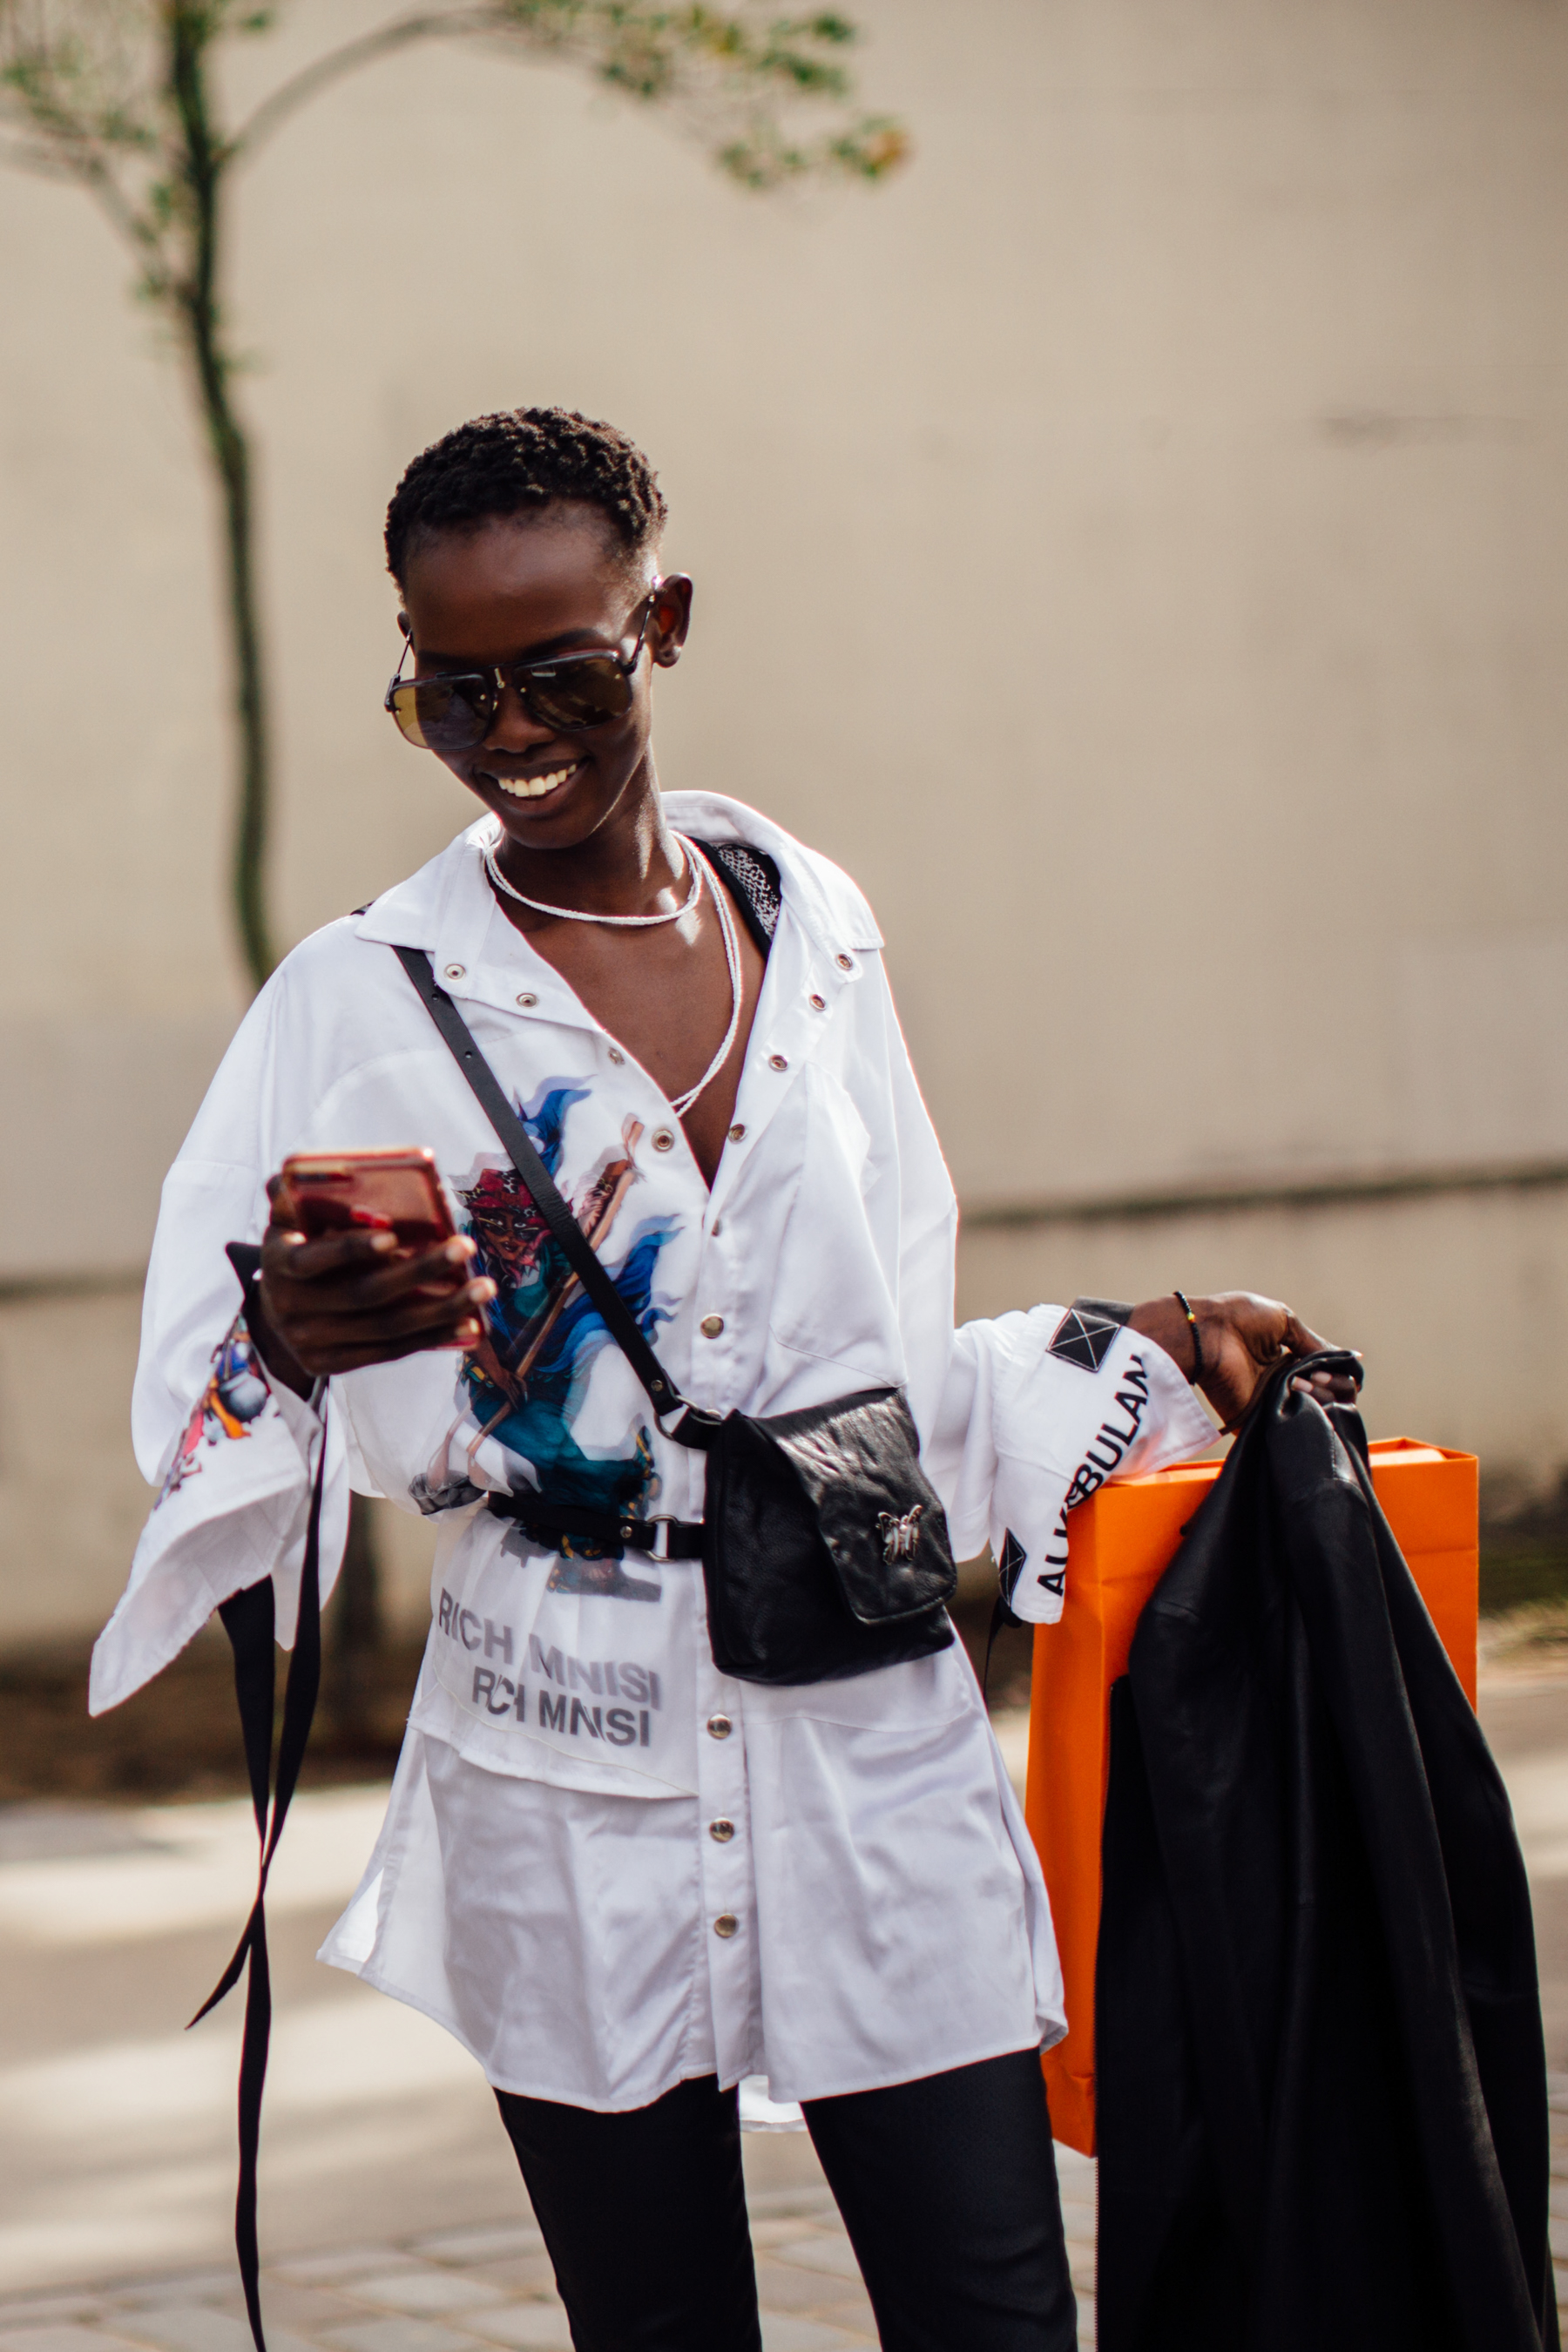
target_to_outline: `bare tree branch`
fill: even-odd
[[[115,229],[141,257],[160,250],[161,240],[150,223],[139,214],[100,157],[94,153],[85,139],[76,142],[56,136],[52,146],[21,144],[0,147],[0,167],[11,166],[37,177],[74,182],[89,192]]]
[[[46,146],[29,147],[24,143],[12,146],[0,146],[0,167],[16,168],[37,176],[64,179],[76,177],[73,167],[55,150]]]
[[[162,251],[162,241],[153,225],[133,206],[106,165],[96,158],[81,156],[71,166],[79,181],[90,193],[113,226],[140,256],[157,255]]]
[[[453,37],[467,29],[461,18],[499,13],[493,10],[416,11],[324,54],[278,87],[234,133],[225,152],[226,162],[248,158],[288,118],[324,89],[370,63],[426,38]]]

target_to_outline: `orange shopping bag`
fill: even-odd
[[[1068,2033],[1042,2059],[1054,2136],[1084,2154],[1094,2154],[1094,1975],[1100,1899],[1100,1843],[1109,1762],[1109,1692],[1124,1672],[1138,1617],[1221,1465],[1207,1461],[1106,1485],[1071,1514],[1064,1613],[1058,1623],[1036,1629],[1026,1812],[1048,1888],[1065,1982]],[[1377,1497],[1470,1701],[1476,1700],[1479,1485],[1477,1458],[1402,1438],[1373,1443],[1370,1460]]]

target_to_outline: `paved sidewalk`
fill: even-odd
[[[127,1811],[16,1807],[0,1822],[0,2352],[250,2352],[230,2251],[237,2011],[187,2037],[177,2028],[221,1968],[254,1871],[254,1833],[242,1805]],[[271,2352],[499,2352],[570,2345],[564,2317],[494,2108],[470,2060],[429,2021],[314,1965],[310,1954],[357,1876],[384,1800],[377,1790],[325,1793],[303,1801],[280,1858],[273,1941],[279,2011],[263,2158],[262,2231],[277,2255],[263,2275]],[[748,2136],[746,2158],[767,2352],[824,2352],[878,2341],[853,2255],[804,2135]],[[1492,1693],[1483,1711],[1514,1800],[1537,1906],[1551,2063],[1568,2065],[1568,1682]],[[1063,2202],[1084,2347],[1094,2345],[1095,2166],[1058,2148]],[[1553,2245],[1560,2299],[1568,2302],[1568,2071],[1552,2074]],[[1022,1773],[1025,1726],[1019,1717],[999,1724],[1010,1767]]]
[[[570,2352],[571,2336],[538,2231],[522,2223],[445,2231],[389,2243],[342,2248],[281,2260],[263,2271],[263,2300],[270,2352]],[[0,2352],[251,2352],[236,2271],[226,2265],[0,2303]],[[852,2251],[826,2188],[754,2189],[750,2196],[765,2352],[828,2352],[878,2343],[875,2325]],[[1063,2203],[1084,2352],[1094,2347],[1094,2164],[1058,2148]],[[1568,2076],[1552,2077],[1553,2246],[1560,2304],[1568,2305]]]
[[[344,2248],[279,2261],[263,2273],[263,2304],[270,2352],[513,2352],[515,2347],[569,2352],[571,2336],[538,2231],[521,2224],[443,2232],[395,2243]],[[0,2352],[247,2352],[250,2341],[234,2268],[224,2266],[0,2303]],[[765,2352],[826,2352],[877,2343],[875,2326],[852,2251],[825,2188],[753,2190],[751,2200]],[[1093,2165],[1063,2151],[1075,2196],[1067,2207],[1079,2294],[1088,2292],[1079,2342],[1092,2346]]]

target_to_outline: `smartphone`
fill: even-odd
[[[301,1151],[287,1157],[281,1171],[287,1200],[300,1228],[312,1238],[345,1229],[364,1228],[392,1230],[405,1246],[426,1249],[452,1236],[455,1230],[431,1150],[415,1147],[390,1147],[341,1151]]]

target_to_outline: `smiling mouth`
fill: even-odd
[[[577,772],[583,762],[579,759],[543,774],[530,777],[503,775],[489,771],[486,778],[510,797],[521,799],[536,799],[546,796],[560,787]]]

